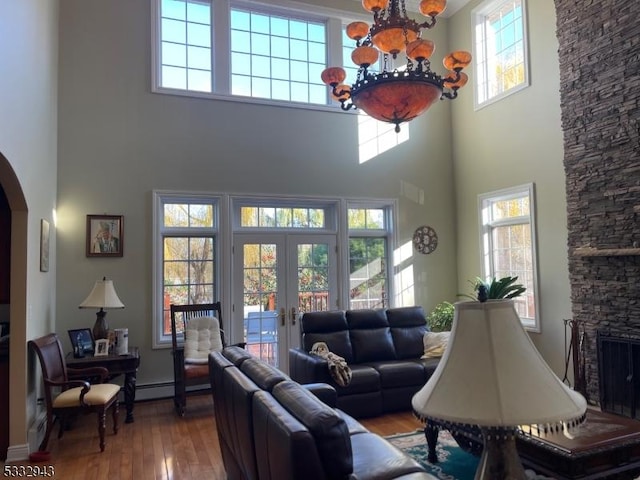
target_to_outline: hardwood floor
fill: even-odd
[[[180,418],[175,414],[172,399],[136,403],[134,413],[135,423],[124,424],[124,406],[120,410],[120,427],[117,435],[113,435],[111,417],[107,418],[106,446],[104,453],[100,452],[95,415],[83,415],[75,421],[71,430],[65,432],[61,440],[57,439],[57,424],[47,447],[52,456],[50,462],[36,463],[24,462],[10,466],[53,465],[56,479],[73,480],[110,480],[147,479],[222,480],[226,478],[221,457],[213,412],[213,405],[210,394],[188,397],[186,417]],[[364,419],[360,422],[373,432],[382,435],[413,431],[421,427],[420,423],[409,411],[370,419]]]

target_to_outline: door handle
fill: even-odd
[[[284,307],[283,306],[280,310],[281,325],[284,326],[285,326],[286,322],[286,312]]]
[[[291,325],[295,325],[296,323],[296,311],[295,307],[292,307],[291,310]]]

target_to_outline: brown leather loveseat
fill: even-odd
[[[353,480],[382,479],[427,480],[434,479],[420,464],[379,436],[370,432],[353,418],[323,402],[320,398],[330,403],[335,400],[335,390],[327,385],[302,386],[277,369],[236,347],[227,347],[223,351],[210,354],[209,361],[215,416],[220,446],[228,479],[289,480]]]
[[[305,313],[301,319],[302,340],[300,349],[289,349],[289,368],[292,379],[302,384],[320,382],[330,383],[337,391],[337,407],[356,418],[377,416],[387,412],[411,409],[411,398],[426,383],[437,367],[439,358],[421,359],[424,352],[423,336],[428,329],[423,308],[418,306],[385,309],[314,312]],[[344,358],[353,373],[349,385],[341,387],[331,379],[326,360],[310,353],[315,342],[325,342],[330,351]]]

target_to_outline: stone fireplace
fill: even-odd
[[[623,335],[640,336],[640,21],[640,2],[636,0],[555,0],[559,46],[561,106],[564,140],[564,165],[566,176],[569,268],[573,319],[583,331],[584,393],[591,404],[599,404],[600,383],[598,367],[597,330]]]

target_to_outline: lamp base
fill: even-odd
[[[97,313],[96,321],[93,328],[93,334],[94,340],[104,339],[108,338],[108,324],[105,318],[107,312],[101,308]]]
[[[481,428],[484,446],[482,455],[475,476],[475,480],[526,480],[526,476],[516,448],[515,438],[516,432],[512,429],[495,429]]]

